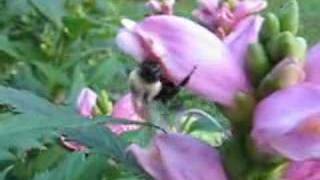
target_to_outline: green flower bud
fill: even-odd
[[[262,42],[266,42],[272,39],[272,37],[273,37],[277,36],[280,32],[280,23],[278,17],[273,13],[268,13],[265,17],[265,19],[262,28],[260,32],[260,40],[261,38]]]
[[[112,103],[109,98],[108,93],[104,90],[103,89],[100,93],[100,95],[98,99],[97,104],[100,110],[101,114],[108,115],[110,115],[112,111],[113,106]]]
[[[263,77],[267,74],[271,67],[270,63],[262,45],[259,43],[254,43],[249,46],[247,60],[247,67],[250,74],[250,77],[253,83],[253,84],[257,85]]]
[[[293,57],[296,49],[296,40],[294,36],[291,32],[287,31],[279,34],[269,43],[267,48],[272,61],[274,62],[278,62],[286,57]]]
[[[303,61],[306,57],[307,49],[308,47],[307,42],[304,38],[300,37],[296,37],[295,44],[295,48],[293,52],[292,51],[292,55],[295,59],[296,57],[299,61]]]
[[[295,34],[298,32],[299,26],[299,6],[297,0],[287,0],[286,2],[281,9],[279,15],[280,23],[281,27],[281,31],[289,31],[294,34]]]
[[[258,88],[258,98],[262,98],[268,95],[277,90],[287,88],[291,86],[295,85],[301,82],[305,79],[305,73],[303,69],[303,64],[296,60],[287,58],[280,62],[263,80]]]
[[[225,109],[224,110],[225,114],[233,123],[238,122],[244,123],[248,125],[249,122],[247,120],[252,118],[252,116],[253,110],[256,104],[256,101],[253,95],[251,94],[240,92],[235,96],[235,106],[231,108]]]

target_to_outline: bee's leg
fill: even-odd
[[[197,66],[194,66],[191,72],[178,84],[178,87],[183,87],[189,82],[192,75],[195,71],[197,68]]]

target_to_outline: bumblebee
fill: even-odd
[[[179,93],[180,89],[186,85],[189,81],[196,68],[196,67],[189,73],[187,77],[186,77],[177,85],[165,78],[163,73],[161,69],[161,65],[157,62],[149,60],[146,60],[140,64],[138,68],[134,69],[129,76],[129,80],[130,88],[136,99],[139,105],[147,104],[154,100],[157,100],[165,103],[166,102],[171,99],[177,94]]]

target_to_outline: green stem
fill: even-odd
[[[247,176],[249,172],[252,163],[251,162],[251,158],[248,158],[249,156],[247,149],[246,143],[248,134],[248,127],[246,127],[242,124],[238,123],[234,125],[233,137],[223,145],[221,151],[223,155],[225,168],[226,167],[227,174],[230,176],[229,179],[234,180],[247,180]]]

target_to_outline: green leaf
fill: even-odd
[[[145,128],[140,129],[136,131],[133,131],[127,132],[121,135],[120,137],[125,140],[131,143],[139,144],[139,145],[143,146],[147,146],[151,141],[154,135],[154,131],[152,129],[144,127]]]
[[[105,156],[114,158],[121,161],[125,161],[126,157],[125,156],[125,148],[127,147],[127,143],[123,141],[118,137],[113,134],[110,130],[103,126],[104,127],[94,126],[90,126],[92,127],[88,127],[79,129],[66,129],[64,133],[68,138],[76,141],[80,143],[85,145],[90,148],[90,151],[105,155]]]
[[[75,107],[76,107],[76,105],[77,99],[82,89],[86,87],[85,78],[84,80],[84,75],[81,71],[80,66],[76,66],[73,74],[72,81],[73,79],[71,86],[67,100],[67,104],[72,106]]]
[[[55,66],[51,64],[45,63],[39,61],[37,62],[33,62],[32,64],[36,67],[39,72],[38,76],[46,83],[49,88],[54,88],[58,85],[59,86],[67,86],[69,81],[67,80],[69,80],[66,73],[65,74],[65,70],[58,66]]]
[[[115,89],[122,86],[126,87],[127,85],[128,84],[124,83],[114,86],[114,82],[121,82],[126,81],[127,77],[125,72],[124,69],[124,65],[118,60],[114,58],[109,58],[103,62],[98,64],[93,68],[92,69],[90,73],[91,75],[89,81],[88,79],[89,84],[96,84],[102,86],[100,87],[104,87],[107,86],[109,90],[114,89]]]
[[[69,33],[68,34],[71,38],[75,39],[79,37],[83,34],[85,33],[92,28],[92,24],[87,20],[85,18],[70,16],[66,16],[68,17],[64,18],[64,23],[67,28]],[[79,28],[80,27],[82,28]]]
[[[143,173],[136,163],[136,161],[126,152],[127,146],[130,144],[118,136],[114,135],[110,130],[104,127],[98,126],[90,126],[92,127],[87,127],[79,129],[66,129],[64,133],[69,139],[74,140],[86,146],[90,149],[90,153],[102,155],[113,162],[110,164],[115,164],[121,169],[121,173],[119,174],[111,172],[107,172],[107,179],[115,176],[123,177],[123,179],[146,179],[147,174]],[[115,179],[121,179],[120,177]]]
[[[12,166],[10,166],[1,172],[0,173],[0,180],[6,180],[6,177],[8,173],[12,168]]]
[[[222,126],[217,123],[212,123],[212,121],[210,119],[201,117],[203,118],[198,118],[190,123],[187,131],[190,133],[191,132],[199,130],[210,131],[220,132],[224,132],[224,130]],[[217,120],[216,122],[218,122]]]
[[[30,179],[37,173],[45,172],[46,171],[54,168],[60,161],[64,159],[68,151],[62,147],[57,144],[53,145],[49,145],[47,150],[35,150],[29,151],[28,155],[27,160],[23,159],[19,159],[14,165],[14,167],[10,175],[18,179]]]
[[[66,107],[58,107],[41,98],[34,95],[26,91],[20,91],[10,88],[0,86],[0,104],[11,105],[15,110],[15,111],[23,114],[4,116],[0,124],[0,154],[7,154],[12,151],[18,154],[22,153],[26,150],[33,148],[44,148],[43,143],[59,136],[59,132],[63,129],[70,128],[77,128],[89,126],[103,122],[106,118],[95,121],[89,121],[77,114],[73,111]],[[0,159],[4,159],[8,156],[0,157]]]
[[[91,125],[97,122],[89,121],[78,118],[74,118],[73,116],[66,116],[65,118],[45,116],[37,114],[21,114],[19,115],[15,115],[8,119],[1,121],[0,128],[0,154],[4,154],[8,151],[12,151],[21,156],[24,151],[35,148],[45,149],[44,142],[48,142],[54,138],[60,137],[60,131],[65,128],[77,128]],[[0,157],[1,160],[5,157]]]
[[[49,93],[47,92],[47,88],[46,84],[42,83],[34,73],[30,65],[25,65],[18,67],[18,73],[9,80],[11,86],[17,89],[23,89],[34,92],[35,93],[43,97],[49,97]]]
[[[23,90],[18,90],[8,87],[0,86],[0,104],[5,105],[9,105],[13,107],[14,107],[16,112],[25,113],[31,113],[48,116],[54,117],[58,114],[65,113],[63,109],[59,107],[52,104],[45,99],[39,97],[27,91]]]
[[[12,15],[19,15],[28,13],[32,9],[29,3],[28,4],[28,0],[20,0],[16,1],[6,1],[9,14]]]
[[[0,53],[1,51],[12,57],[16,59],[20,59],[20,55],[18,54],[17,50],[12,42],[9,41],[7,36],[1,35],[0,36]]]
[[[36,156],[36,158],[31,161],[33,170],[33,172],[41,172],[46,170],[55,166],[57,162],[64,158],[68,151],[64,148],[60,146],[57,144],[49,146],[47,150],[43,151]]]
[[[65,12],[63,0],[30,0],[30,1],[34,7],[35,6],[38,11],[47,18],[55,24],[58,28],[62,28],[63,27],[62,18],[65,16],[66,12]]]
[[[97,179],[101,179],[103,172],[106,168],[107,161],[105,158],[94,155],[87,158],[86,159],[85,154],[78,153],[74,153],[70,155],[62,162],[55,168],[53,170],[42,173],[35,176],[34,180],[58,180],[56,179],[63,180],[80,180]]]
[[[15,160],[16,157],[14,156],[15,155],[7,151],[1,151],[0,149],[0,159],[4,161],[8,161]]]
[[[201,110],[193,109],[189,110],[187,110],[182,117],[183,125],[182,123],[181,130],[186,133],[187,133],[212,145],[213,146],[220,146],[223,142],[225,140],[230,136],[230,130],[226,127],[223,126],[219,120],[212,116]]]
[[[193,131],[201,129],[204,130],[220,132],[224,132],[227,130],[226,129],[218,119],[203,111],[198,109],[191,109],[182,113],[181,117],[180,118],[183,123],[182,124],[181,129],[187,133],[193,132]]]

